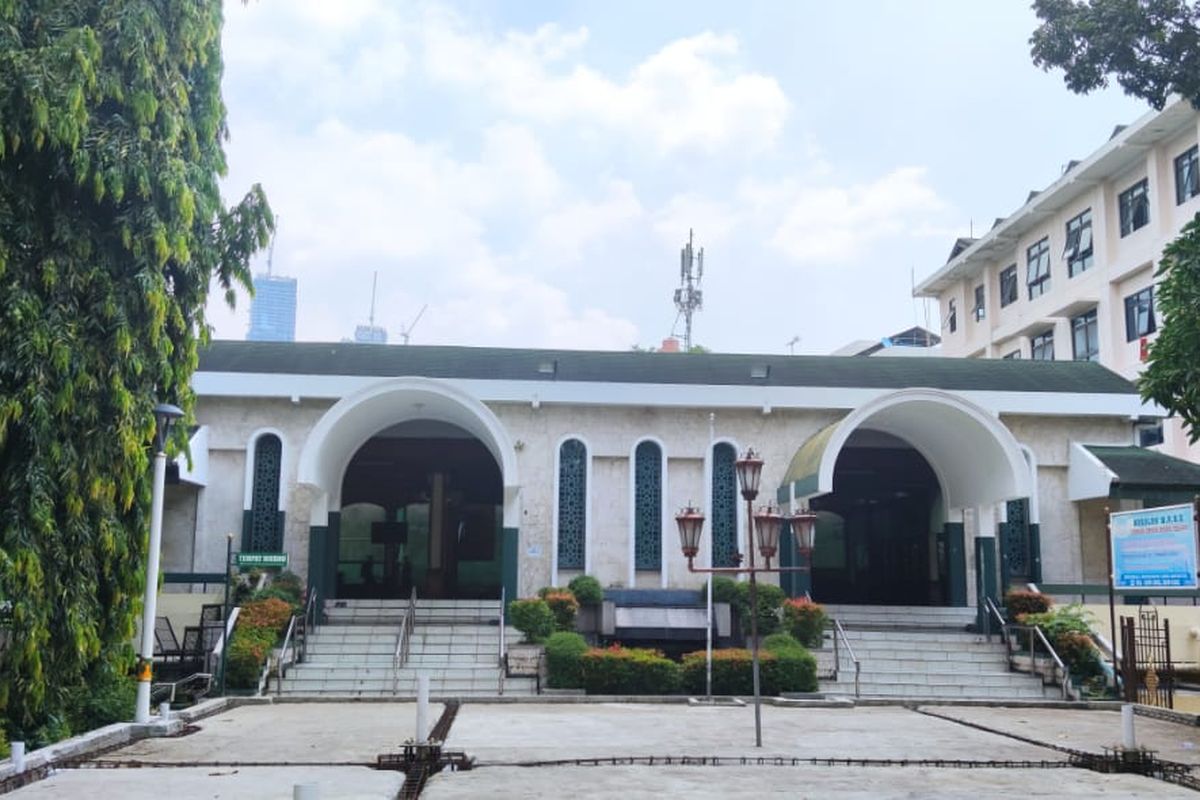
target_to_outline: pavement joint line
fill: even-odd
[[[922,759],[914,758],[888,759],[829,757],[748,756],[610,756],[510,762],[476,762],[474,769],[490,767],[521,767],[525,768],[570,766],[591,767],[620,766],[774,766],[883,767],[927,767],[961,769],[988,769],[1003,768],[1026,769],[1055,769],[1076,768],[1071,762],[1063,760],[1047,761],[1018,760]]]

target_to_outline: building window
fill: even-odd
[[[1000,304],[1002,308],[1016,302],[1018,295],[1017,264],[1012,264],[1001,272],[999,276],[1000,300]]]
[[[279,507],[279,499],[282,455],[282,443],[279,437],[273,434],[264,434],[255,441],[253,459],[253,477],[248,541],[243,542],[243,547],[251,552],[282,552],[282,522]]]
[[[1003,359],[1008,360],[1020,360],[1022,356],[1020,348],[1003,355]]]
[[[1151,447],[1163,444],[1164,439],[1163,426],[1161,420],[1155,423],[1138,425],[1137,428],[1139,447]]]
[[[1043,333],[1031,338],[1031,360],[1054,360],[1054,352],[1053,329],[1049,329]]]
[[[1120,235],[1124,237],[1146,225],[1149,221],[1148,179],[1143,179],[1118,195],[1118,202],[1120,218]]]
[[[660,570],[662,561],[662,449],[656,442],[643,441],[635,448],[634,467],[635,484],[634,489],[634,546],[635,568],[639,570]]]
[[[1089,269],[1093,264],[1093,237],[1091,211],[1089,208],[1076,217],[1068,221],[1066,225],[1066,244],[1063,256],[1067,263],[1069,277],[1073,277]]]
[[[1027,249],[1027,281],[1029,300],[1044,294],[1050,287],[1050,261],[1049,238],[1045,237]]]
[[[1200,194],[1200,149],[1195,145],[1174,160],[1177,204],[1181,204]]]
[[[953,298],[948,301],[946,325],[950,333],[956,332],[957,325],[956,302]]]
[[[1154,332],[1156,327],[1153,305],[1153,285],[1125,298],[1125,312],[1127,339],[1130,342]]]
[[[568,439],[559,448],[558,525],[557,562],[560,569],[585,569],[586,515],[587,491],[587,449],[583,442],[577,439]]]
[[[737,483],[735,466],[736,452],[733,444],[719,443],[713,446],[712,456],[711,511],[712,550],[711,555],[713,567],[731,567],[737,565],[738,543],[737,527],[738,509]]]
[[[1093,309],[1071,319],[1074,361],[1099,361],[1097,310]]]
[[[976,323],[981,321],[986,317],[985,300],[985,286],[981,284],[974,288],[974,304],[972,312]]]

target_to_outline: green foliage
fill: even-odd
[[[815,648],[822,646],[824,633],[828,618],[823,606],[805,597],[785,599],[782,607],[784,628],[803,646]]]
[[[524,634],[523,642],[539,642],[544,640],[555,630],[555,620],[554,615],[546,601],[539,598],[514,600],[510,605],[509,612],[511,624]]]
[[[1082,606],[1076,603],[1060,607],[1046,612],[1021,614],[1016,618],[1020,624],[1039,626],[1048,638],[1052,643],[1061,635],[1068,632],[1089,634],[1092,622],[1092,618],[1089,612]]]
[[[243,625],[240,619],[230,643],[229,651],[226,657],[226,685],[233,689],[252,689],[257,687],[262,668],[278,638],[276,632],[270,629]]]
[[[664,656],[660,651],[640,648],[624,648],[618,644],[603,649],[597,648],[589,649],[582,657],[582,668],[583,686],[588,694],[613,695],[666,695],[678,693],[681,684],[680,665]]]
[[[1162,319],[1158,334],[1149,347],[1147,367],[1136,384],[1143,399],[1154,401],[1182,420],[1192,443],[1200,439],[1200,213],[1183,228],[1179,237],[1166,247],[1156,272],[1155,302]]]
[[[579,606],[575,596],[568,591],[555,591],[547,594],[543,599],[553,613],[555,630],[560,631],[574,631],[576,618]]]
[[[250,601],[253,602],[270,599],[275,599],[286,603],[293,613],[298,612],[302,607],[301,599],[291,587],[271,585],[255,592],[250,597]]]
[[[567,586],[581,606],[599,606],[603,600],[603,588],[597,579],[588,575],[579,575],[572,579]]]
[[[301,602],[305,599],[304,582],[299,576],[289,570],[285,570],[278,573],[271,579],[269,587],[282,592],[286,592],[296,599],[297,602]]]
[[[1042,613],[1026,613],[1017,618],[1021,624],[1039,626],[1047,638],[1070,671],[1074,680],[1085,680],[1102,673],[1100,654],[1093,643],[1090,635],[1092,616],[1080,604],[1072,604]]]
[[[583,688],[582,657],[590,649],[582,635],[572,632],[561,631],[550,635],[545,644],[549,687],[560,689]]]
[[[722,576],[717,576],[712,579],[713,585],[713,603],[728,603],[736,609],[739,601],[739,583],[729,578]]]
[[[76,689],[72,715],[71,726],[74,731],[82,733],[117,722],[127,722],[134,716],[137,682],[130,672],[114,670],[110,664],[100,663],[88,678],[84,685]]]
[[[1004,595],[1004,606],[1008,613],[1010,619],[1016,620],[1026,614],[1039,614],[1049,611],[1053,603],[1052,599],[1048,595],[1027,590],[1011,590]]]
[[[126,671],[142,587],[151,493],[152,405],[172,401],[190,414],[195,399],[189,382],[197,362],[197,347],[209,334],[204,310],[213,281],[232,302],[236,285],[249,286],[248,260],[268,239],[273,222],[264,193],[256,186],[234,207],[226,209],[219,186],[226,169],[221,140],[228,134],[220,91],[222,4],[219,0],[10,0],[0,3],[0,340],[0,597],[13,598],[13,639],[0,658],[0,709],[11,730],[34,731],[46,741],[68,732],[73,691],[100,665]],[[186,441],[185,426],[177,427],[173,450]]]
[[[5,730],[0,726],[0,759],[4,759],[10,757],[11,751]]]
[[[1060,68],[1071,92],[1086,93],[1107,86],[1111,76],[1130,95],[1146,100],[1160,110],[1170,94],[1179,93],[1200,109],[1200,10],[1191,0],[1035,0],[1033,6],[1041,23],[1030,39],[1034,64],[1045,69]]]
[[[260,628],[268,630],[275,634],[282,634],[294,612],[293,606],[285,600],[273,597],[253,601],[242,606],[237,623],[237,629],[248,628]]]
[[[815,659],[791,637],[783,633],[767,637],[774,646],[760,650],[760,688],[763,695],[777,695],[783,692],[811,692],[817,689]],[[753,694],[752,653],[747,649],[732,648],[713,651],[713,694],[744,696]],[[686,654],[683,659],[682,674],[684,690],[691,694],[704,693],[706,683],[706,655],[704,650]]]
[[[760,582],[757,586],[758,632],[761,637],[780,631],[782,627],[781,618],[783,602],[786,598],[786,593],[779,586]],[[749,635],[751,631],[750,608],[750,582],[738,582],[738,598],[737,609],[740,616],[743,635]]]

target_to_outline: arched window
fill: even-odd
[[[587,481],[587,449],[583,442],[577,439],[568,439],[559,448],[558,521],[557,564],[559,569],[585,569]]]
[[[282,548],[282,516],[279,505],[282,453],[282,443],[279,437],[273,434],[264,434],[256,439],[254,447],[249,532],[248,540],[243,546],[251,552],[280,552]]]
[[[712,495],[711,500],[712,566],[723,567],[736,566],[736,555],[738,551],[737,518],[737,481],[735,469],[736,451],[733,445],[726,443],[718,443],[712,449]]]
[[[660,570],[662,561],[662,449],[656,442],[646,440],[638,444],[635,450],[634,465],[634,560],[636,570]]]

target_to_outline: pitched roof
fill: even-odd
[[[1086,449],[1099,459],[1106,467],[1118,476],[1116,483],[1127,485],[1189,487],[1200,487],[1200,465],[1151,450],[1134,446],[1107,446],[1085,445]]]
[[[745,386],[800,386],[853,388],[933,388],[947,390],[1070,393],[1135,394],[1133,385],[1095,362],[941,358],[893,359],[703,353],[620,352],[292,342],[215,341],[200,353],[199,372],[397,377],[410,376],[455,379],[554,381]]]

